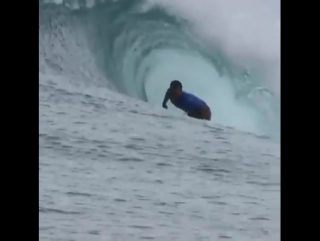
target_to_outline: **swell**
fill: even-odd
[[[120,0],[97,3],[90,9],[83,4],[75,10],[70,5],[70,0],[60,5],[40,2],[39,15],[39,34],[40,44],[39,49],[40,67],[54,69],[62,74],[72,74],[81,79],[98,84],[104,84],[105,77],[109,80],[108,87],[115,86],[117,90],[134,97],[151,102],[148,84],[154,76],[152,72],[160,66],[159,53],[174,52],[183,59],[186,55],[206,61],[218,75],[233,86],[234,98],[264,115],[267,111],[262,108],[270,109],[277,119],[279,113],[271,91],[261,86],[261,81],[256,78],[251,78],[250,72],[243,68],[234,64],[214,45],[214,41],[207,45],[203,41],[192,34],[188,21],[168,13],[158,6],[146,7],[145,1],[139,0],[128,1]],[[256,98],[262,99],[266,107],[256,106]],[[201,80],[197,79],[195,85],[202,85]],[[152,83],[152,88],[160,88],[160,87]]]
[[[107,74],[110,80],[114,82],[119,88],[131,95],[132,88],[137,87],[137,97],[147,100],[143,89],[146,78],[143,78],[152,66],[145,66],[143,72],[140,68],[144,59],[154,51],[163,49],[176,50],[181,50],[192,53],[196,52],[211,62],[213,66],[221,75],[225,74],[230,76],[234,79],[246,77],[247,72],[240,70],[230,64],[221,54],[218,50],[208,46],[199,45],[200,40],[191,35],[187,22],[175,16],[170,15],[159,7],[154,7],[150,9],[143,11],[143,1],[138,0],[134,1],[126,1],[122,1],[110,2],[98,4],[92,9],[83,8],[79,10],[73,10],[65,5],[45,4],[41,4],[39,13],[40,19],[40,28],[49,31],[56,31],[55,37],[66,38],[65,33],[60,29],[67,28],[70,30],[76,28],[82,29],[89,41],[89,46],[98,60],[97,62]],[[130,64],[125,60],[130,55]]]

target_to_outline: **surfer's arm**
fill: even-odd
[[[163,108],[167,109],[168,108],[167,105],[166,105],[169,99],[169,91],[167,91],[164,98],[162,105]]]

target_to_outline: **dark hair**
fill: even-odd
[[[182,85],[180,81],[176,80],[172,80],[174,81],[171,81],[170,85],[170,89],[174,89],[178,88],[182,89]]]

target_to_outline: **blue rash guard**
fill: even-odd
[[[192,94],[188,93],[183,91],[181,96],[177,99],[173,100],[170,99],[173,105],[182,110],[188,113],[193,113],[197,112],[202,108],[207,106],[207,104],[202,100]]]

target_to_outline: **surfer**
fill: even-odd
[[[191,117],[199,119],[211,120],[211,111],[209,107],[204,101],[193,95],[184,91],[183,91],[181,82],[177,80],[173,80],[171,83],[169,88],[166,93],[162,104],[163,108],[167,109],[167,105],[166,104],[169,99],[173,105],[187,113],[189,117]]]

